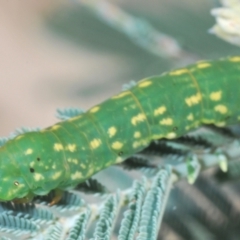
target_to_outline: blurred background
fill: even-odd
[[[240,54],[240,49],[223,41],[207,31],[215,24],[215,20],[210,14],[211,9],[221,6],[218,1],[210,0],[131,0],[127,1],[119,0],[104,1],[86,0],[65,1],[61,0],[33,0],[11,1],[2,0],[0,11],[0,120],[0,136],[7,136],[15,129],[23,126],[30,127],[46,127],[56,122],[55,113],[56,108],[75,107],[86,109],[104,100],[120,91],[124,83],[153,75],[203,59],[212,59],[232,55]],[[222,239],[239,239],[239,219],[240,205],[232,199],[239,199],[240,191],[236,184],[231,187],[225,185],[221,188],[213,183],[209,175],[202,175],[193,187],[181,181],[173,191],[168,207],[170,213],[165,216],[159,239],[169,240],[178,239]],[[130,183],[132,179],[128,174],[118,173],[119,180],[117,186],[126,186],[126,182]],[[104,180],[115,179],[116,172],[108,170],[108,177]],[[219,202],[220,211],[213,207]],[[225,230],[229,228],[233,235],[228,238],[230,232]],[[231,218],[234,211],[238,214]],[[234,220],[236,224],[231,225]],[[184,216],[185,221],[180,217]]]
[[[6,136],[15,129],[22,126],[33,127],[45,127],[56,122],[55,113],[56,108],[73,107],[79,107],[85,109],[104,100],[120,91],[123,84],[149,76],[159,74],[172,68],[182,66],[200,59],[209,59],[239,53],[239,48],[233,46],[208,33],[208,29],[214,24],[215,20],[209,13],[212,8],[219,6],[217,1],[201,0],[163,0],[155,1],[133,0],[129,1],[117,0],[108,1],[114,6],[97,5],[95,1],[87,1],[26,0],[22,1],[1,1],[0,18],[0,109],[1,118],[0,136]],[[149,50],[149,45],[154,45],[149,38],[149,25],[157,32],[169,35],[172,39],[163,39],[159,48],[169,48],[173,53],[171,57],[157,54],[159,49]],[[116,17],[118,13],[114,7],[124,12],[136,22],[128,29],[129,33],[121,31],[121,24],[128,28],[129,20],[120,15],[117,23],[111,24],[112,18]],[[139,38],[147,40],[144,47],[139,45]],[[136,37],[130,36],[136,29],[141,34]],[[172,40],[177,42],[178,49],[172,48]],[[178,52],[176,57],[174,51]]]

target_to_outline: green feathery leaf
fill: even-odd
[[[66,120],[73,117],[78,116],[80,114],[84,113],[84,110],[77,108],[65,108],[63,109],[57,109],[56,117],[61,120]]]
[[[35,235],[39,229],[39,227],[34,223],[29,220],[16,216],[6,215],[8,214],[2,213],[4,214],[0,214],[0,234],[4,236],[4,234],[8,233],[8,236],[13,238],[17,236],[21,236],[21,238],[24,234],[25,238],[27,236]]]
[[[86,231],[88,222],[90,217],[91,211],[88,209],[86,209],[83,213],[82,212],[76,220],[74,225],[71,229],[69,233],[68,238],[65,240],[85,240],[86,238]]]
[[[100,211],[100,216],[96,226],[95,230],[93,234],[94,238],[92,240],[98,239],[105,240],[110,240],[116,218],[119,208],[120,199],[120,195],[119,192],[117,193],[109,196],[104,203],[101,210]]]
[[[51,225],[48,230],[47,233],[46,240],[60,240],[62,235],[63,226],[59,223],[54,224],[56,225]]]
[[[121,226],[119,231],[118,240],[130,240],[134,239],[138,226],[140,218],[141,210],[145,192],[146,190],[146,180],[145,178],[141,181],[143,182],[134,181],[134,182],[130,196],[128,202],[128,209],[124,212],[124,216],[121,222]]]
[[[139,233],[136,240],[156,240],[158,232],[163,215],[165,209],[165,205],[167,200],[171,185],[171,168],[166,166],[166,169],[161,169],[154,179],[144,201],[141,213],[140,224],[139,229]]]

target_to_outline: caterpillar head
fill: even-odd
[[[0,200],[11,200],[17,198],[21,198],[32,195],[44,195],[53,189],[57,188],[65,175],[64,160],[64,152],[58,138],[50,131],[46,131],[42,132],[29,132],[22,134],[7,142],[0,150]]]
[[[12,200],[16,198],[22,198],[28,194],[29,192],[29,188],[25,180],[21,175],[21,173],[19,169],[19,167],[15,162],[11,155],[11,154],[8,149],[8,145],[12,143],[7,144],[0,148],[0,201],[7,201]]]

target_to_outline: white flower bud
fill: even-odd
[[[209,31],[209,32],[214,34],[228,42],[235,45],[240,46],[240,0],[223,0],[221,1],[224,7],[215,9],[212,9],[211,14],[216,18],[216,22],[217,24],[212,27]]]

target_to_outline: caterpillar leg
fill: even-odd
[[[32,201],[34,197],[34,194],[32,193],[27,193],[29,194],[22,198],[17,198],[13,200],[11,200],[15,203],[19,204],[28,203]]]
[[[52,200],[49,204],[49,206],[52,206],[58,203],[62,198],[63,194],[63,190],[58,189],[54,189],[56,190],[53,190],[54,196]]]

